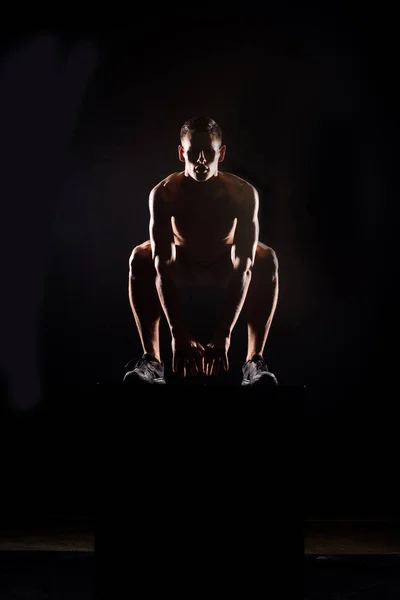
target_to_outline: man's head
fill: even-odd
[[[180,137],[181,143],[178,147],[178,152],[180,161],[185,162],[185,174],[200,182],[209,180],[218,174],[218,163],[223,161],[225,154],[226,148],[222,143],[222,132],[220,127],[212,118],[198,116],[192,118],[185,122],[180,131]]]

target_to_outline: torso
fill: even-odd
[[[175,173],[161,182],[165,192],[165,198],[171,218],[171,222],[175,245],[178,247],[179,253],[191,261],[205,265],[213,263],[230,252],[234,237],[239,204],[243,187],[249,184],[235,175],[219,172],[215,180],[199,183],[188,181],[184,173]]]

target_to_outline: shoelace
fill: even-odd
[[[125,366],[125,368],[128,368],[133,365],[138,366],[146,362],[146,359],[144,359],[141,357],[139,358],[135,358],[130,360]]]
[[[129,361],[125,366],[125,368],[129,368],[129,367],[134,365],[136,367],[135,368],[142,365],[142,364],[146,364],[146,365],[149,369],[153,368],[153,365],[148,364],[150,360],[151,359],[145,358],[142,357],[144,356],[136,358],[135,358]]]
[[[264,357],[263,357],[256,355],[256,356],[248,361],[247,361],[246,365],[255,364],[258,368],[259,366],[263,367],[265,366],[265,362]]]
[[[265,369],[266,365],[265,366],[265,362],[263,358],[261,358],[251,361],[256,365],[258,369]]]

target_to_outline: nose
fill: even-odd
[[[200,164],[204,164],[206,163],[206,159],[204,153],[204,151],[200,151],[199,155],[197,159],[197,162]]]

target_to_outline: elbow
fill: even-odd
[[[252,274],[252,270],[251,266],[246,267],[247,266],[241,267],[234,269],[233,275],[236,279],[241,281],[243,285],[244,284],[251,280]]]
[[[250,280],[252,276],[252,265],[251,263],[243,270],[242,275],[243,279],[246,280]]]
[[[155,254],[153,259],[154,267],[156,271],[157,275],[161,275],[165,271],[167,263],[166,261],[162,259],[159,255]]]
[[[245,278],[251,277],[253,265],[253,261],[250,257],[242,258],[236,257],[234,264],[234,272],[238,274],[238,276]]]
[[[173,262],[174,261],[163,258],[156,254],[154,257],[154,265],[157,276],[161,277],[165,277],[170,275],[172,271]]]

